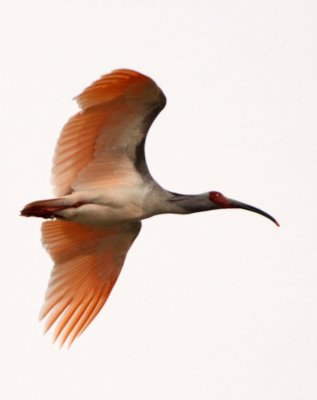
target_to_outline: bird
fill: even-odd
[[[61,347],[67,342],[69,347],[77,337],[82,334],[103,307],[122,269],[127,253],[141,230],[141,220],[160,214],[186,214],[219,209],[243,209],[260,214],[279,225],[271,215],[253,206],[228,198],[216,190],[200,194],[186,195],[166,190],[155,181],[148,168],[145,156],[145,139],[153,122],[166,105],[166,98],[160,87],[149,77],[131,69],[117,69],[95,81],[75,98],[80,108],[79,112],[70,118],[63,128],[56,146],[52,170],[52,180],[56,198],[31,202],[22,209],[21,216],[46,218],[41,227],[42,242],[54,263],[40,316],[40,320],[46,318],[45,333],[54,325],[53,341],[59,340]]]

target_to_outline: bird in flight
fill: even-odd
[[[42,223],[42,241],[53,260],[54,264],[40,317],[46,319],[45,332],[55,323],[54,341],[59,338],[61,346],[68,340],[69,345],[83,332],[103,307],[120,273],[128,251],[141,229],[141,220],[164,213],[187,214],[217,209],[238,208],[247,210],[263,215],[278,225],[274,218],[262,210],[227,197],[216,191],[193,195],[177,194],[164,189],[153,179],[146,164],[144,148],[147,133],[154,120],[166,104],[165,95],[152,79],[133,70],[119,69],[103,76],[76,97],[80,110],[64,126],[57,144],[53,164],[52,177],[56,198],[32,202],[23,208],[21,215],[50,219]]]

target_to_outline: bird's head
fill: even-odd
[[[278,227],[280,225],[279,224],[272,216],[265,212],[257,208],[247,204],[226,197],[222,194],[219,192],[215,191],[211,191],[208,196],[211,203],[212,209],[238,208],[243,209],[257,213],[269,219],[274,222]]]

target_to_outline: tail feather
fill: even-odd
[[[63,198],[55,198],[57,199],[42,200],[33,202],[28,204],[23,208],[21,212],[21,216],[31,217],[29,216],[40,217],[45,219],[56,218],[55,212],[74,206],[74,205],[66,204],[66,200]],[[80,205],[75,205],[76,206]]]

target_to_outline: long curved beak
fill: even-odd
[[[278,226],[280,226],[276,219],[275,220],[272,216],[265,212],[257,208],[247,204],[243,203],[239,201],[228,199],[229,200],[230,208],[238,208],[254,212],[263,216],[269,219],[273,222]]]

